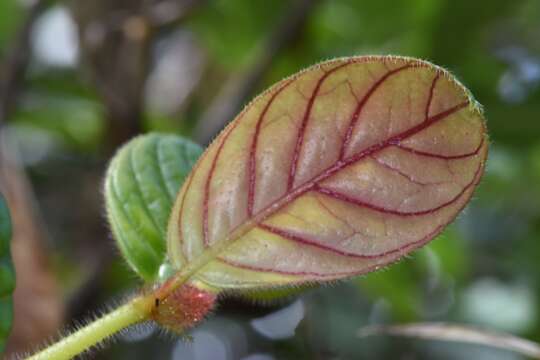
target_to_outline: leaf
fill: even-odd
[[[0,355],[4,352],[7,339],[10,333],[13,319],[13,301],[12,297],[15,286],[15,272],[11,257],[10,243],[12,233],[11,222],[8,208],[4,198],[0,192]]]
[[[316,65],[278,83],[258,97],[220,134],[201,157],[178,195],[169,225],[168,254],[173,266],[180,272],[179,279],[191,278],[220,289],[245,289],[300,284],[333,280],[370,272],[395,261],[428,242],[452,221],[469,200],[483,173],[488,144],[483,117],[479,106],[470,96],[467,90],[447,72],[425,61],[402,57],[370,56],[337,59]]]
[[[387,335],[416,338],[421,339],[468,343],[493,347],[516,352],[528,357],[536,359],[540,359],[540,344],[508,334],[486,330],[464,325],[441,323],[413,323],[404,325],[378,325],[368,326],[359,330],[358,337],[364,337],[376,335]]]
[[[108,169],[105,181],[105,196],[108,219],[118,245],[123,255],[134,271],[146,281],[151,281],[157,278],[160,265],[164,263],[166,252],[166,243],[165,238],[168,219],[176,194],[202,150],[200,146],[186,139],[174,135],[148,134],[133,139],[120,149],[113,159]]]

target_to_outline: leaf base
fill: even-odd
[[[177,333],[182,333],[186,330],[194,326],[204,319],[211,311],[214,307],[216,302],[217,294],[197,287],[192,284],[184,284],[164,298],[156,297],[155,300],[154,308],[151,314],[151,319],[167,330]],[[155,292],[159,294],[159,289]]]

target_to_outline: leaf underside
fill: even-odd
[[[12,231],[11,226],[11,222],[8,207],[1,193],[0,196],[0,355],[4,352],[7,339],[11,329],[13,317],[13,301],[12,297],[15,286],[15,272],[11,257],[10,244]]]
[[[136,137],[120,149],[113,159],[108,169],[105,181],[105,196],[108,219],[118,245],[122,254],[134,271],[146,281],[152,281],[157,279],[159,267],[164,262],[166,254],[166,230],[171,209],[178,190],[202,151],[200,146],[186,139],[174,135],[156,134],[150,134]]]
[[[245,289],[333,280],[369,272],[394,261],[431,240],[451,221],[468,202],[483,172],[488,144],[482,112],[465,88],[447,72],[425,61],[401,57],[370,56],[339,59],[321,63],[280,82],[258,97],[221,133],[200,158],[178,195],[171,216],[168,232],[168,253],[174,267],[180,272],[191,266],[193,278],[220,289]]]

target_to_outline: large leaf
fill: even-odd
[[[221,289],[244,289],[332,280],[369,272],[388,264],[428,242],[450,223],[469,200],[483,172],[488,144],[483,117],[479,107],[464,87],[445,71],[427,62],[403,57],[372,56],[337,59],[314,66],[278,83],[253,101],[216,139],[201,157],[178,195],[169,225],[168,252],[173,265],[182,274],[180,278],[191,278]]]
[[[135,272],[145,280],[150,281],[157,279],[159,267],[164,263],[166,252],[166,231],[169,215],[178,190],[202,151],[200,146],[186,139],[174,135],[150,134],[137,137],[121,148],[111,162],[105,179],[105,195],[108,218],[118,245],[124,257]]]
[[[6,341],[9,335],[11,329],[13,316],[13,301],[12,297],[15,286],[15,272],[11,257],[10,243],[12,233],[11,222],[8,207],[1,193],[0,196],[0,355],[3,353]]]

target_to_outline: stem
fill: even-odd
[[[60,341],[29,357],[25,360],[59,360],[70,359],[97,345],[104,340],[110,337],[119,331],[129,326],[146,320],[152,317],[163,326],[175,329],[179,326],[190,327],[203,318],[215,302],[215,293],[197,289],[203,292],[195,295],[199,296],[204,293],[214,297],[208,299],[207,308],[186,309],[181,297],[174,299],[181,302],[171,304],[168,310],[173,312],[168,314],[166,309],[166,317],[174,317],[179,305],[185,310],[192,312],[187,315],[188,322],[183,324],[167,324],[167,319],[161,322],[158,314],[152,314],[160,300],[166,299],[180,287],[199,269],[207,264],[227,243],[221,246],[217,246],[195,260],[178,273],[152,292],[143,296],[135,298],[118,308],[90,323]],[[193,301],[188,292],[187,301]],[[181,312],[183,316],[180,321],[186,320],[185,314]],[[202,300],[198,296],[198,303]],[[195,316],[192,322],[188,321]]]
[[[113,335],[117,332],[133,324],[146,320],[149,316],[152,309],[152,297],[140,297],[134,299],[82,328],[60,341],[28,358],[27,360],[57,360],[70,359],[94,346]]]

